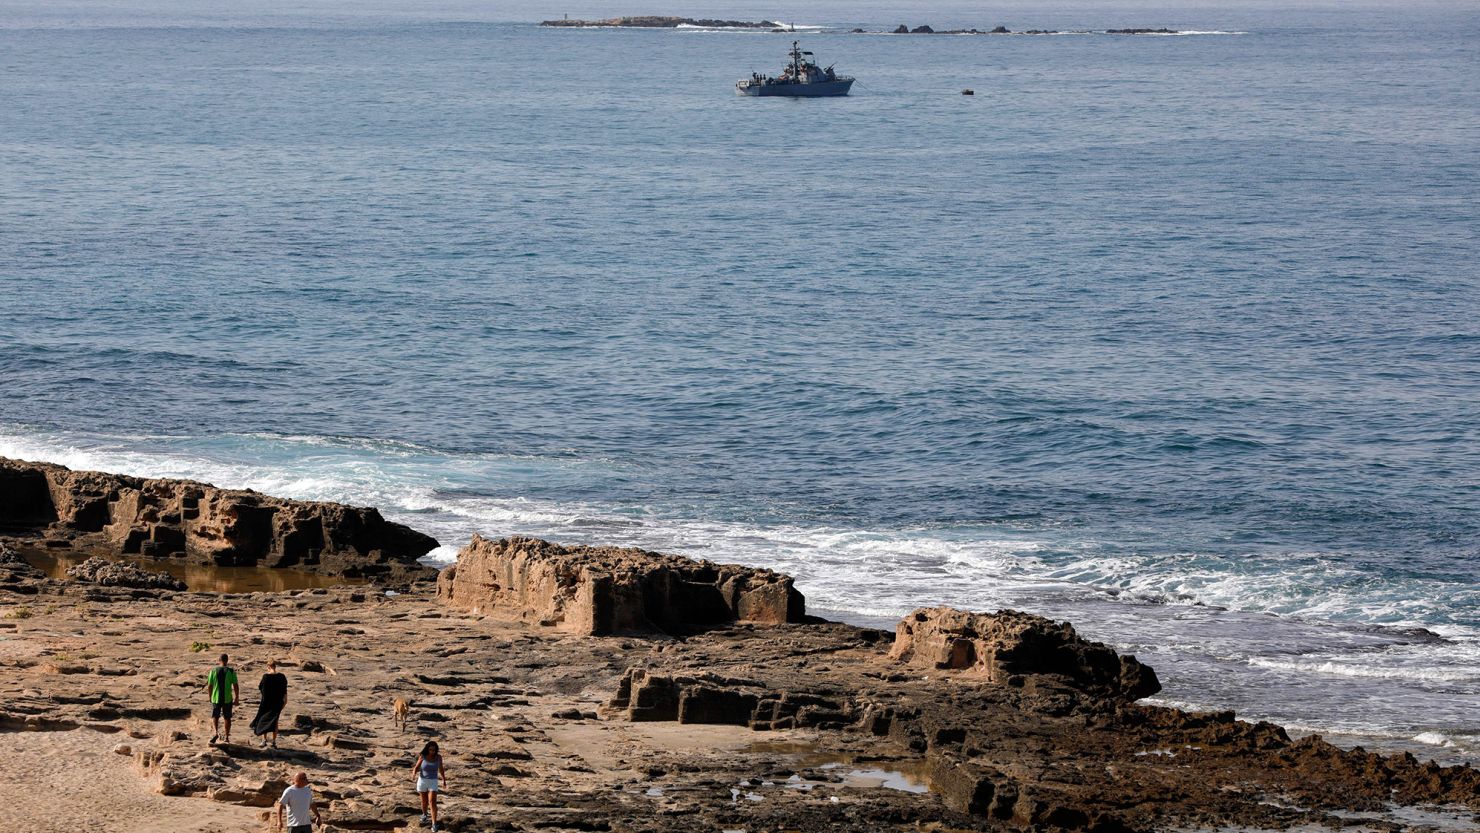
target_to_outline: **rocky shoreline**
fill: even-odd
[[[132,555],[204,565],[289,568],[332,576],[398,584],[435,579],[436,571],[417,561],[437,546],[436,540],[401,524],[386,521],[376,509],[271,497],[249,490],[222,489],[195,481],[141,478],[91,471],[74,471],[63,466],[0,458],[0,540],[58,551],[88,551],[108,555]]]
[[[397,592],[370,585],[273,593],[225,594],[182,591],[141,577],[136,586],[100,581],[49,578],[13,552],[0,554],[0,730],[66,766],[79,744],[61,738],[104,736],[152,792],[241,809],[180,830],[255,830],[292,771],[307,768],[327,806],[327,830],[414,830],[417,810],[407,771],[421,742],[437,738],[446,753],[453,787],[445,796],[445,829],[455,831],[903,831],[1285,829],[1300,825],[1393,831],[1427,829],[1394,807],[1439,805],[1460,821],[1480,814],[1480,770],[1335,747],[1315,737],[1294,740],[1279,726],[1138,703],[1161,687],[1149,666],[1079,636],[1070,625],[1019,612],[974,613],[944,608],[918,609],[889,632],[811,618],[790,578],[770,571],[622,548],[569,547],[529,538],[474,539],[436,582],[410,580]],[[43,471],[52,497],[43,502],[30,476],[0,478],[0,517],[29,519],[32,543],[91,534],[122,549],[139,521],[125,493],[213,496],[212,523],[188,526],[181,558],[223,551],[187,543],[210,528],[248,551],[225,518],[233,500],[302,518],[310,505],[175,481],[138,481],[6,462],[3,472]],[[254,681],[270,657],[291,677],[282,749],[260,749],[245,742]],[[199,690],[213,656],[231,653],[246,695],[233,744],[209,745],[209,715]],[[73,792],[53,818],[0,819],[0,830],[69,830],[68,813],[103,801],[100,784]],[[48,790],[47,773],[23,766],[0,772],[22,792]],[[412,705],[405,733],[393,724],[390,703],[399,696]],[[345,565],[381,563],[372,552],[345,548]],[[95,494],[98,484],[116,484],[119,498]],[[100,530],[73,530],[78,514]],[[340,515],[315,503],[321,519]]]

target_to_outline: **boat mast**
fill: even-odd
[[[792,54],[792,72],[793,78],[800,80],[801,76],[800,57],[799,42],[794,40]]]

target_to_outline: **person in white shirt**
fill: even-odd
[[[285,789],[277,804],[276,826],[279,830],[283,829],[284,811],[286,807],[289,833],[312,833],[310,818],[312,814],[312,824],[322,825],[318,809],[313,804],[313,795],[306,772],[300,771],[294,777],[293,785]]]

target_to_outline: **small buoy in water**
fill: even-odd
[[[970,96],[974,95],[974,90],[970,89],[963,89],[961,92],[962,95]]]

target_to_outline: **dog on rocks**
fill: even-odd
[[[401,733],[405,732],[409,715],[409,705],[406,699],[398,696],[394,701],[393,708],[393,719],[398,728]]]

